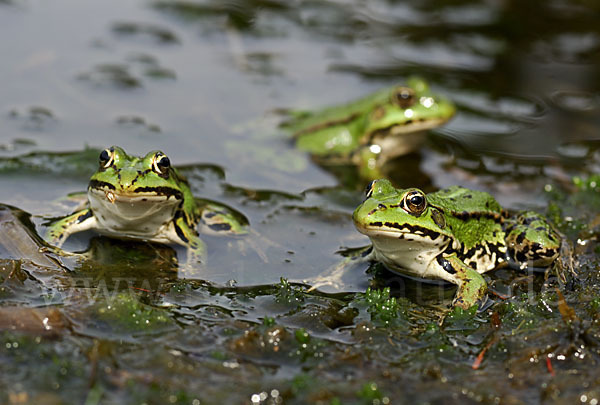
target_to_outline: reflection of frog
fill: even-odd
[[[421,79],[410,78],[406,85],[381,90],[364,98],[345,105],[327,108],[316,112],[298,113],[282,126],[293,133],[298,148],[310,152],[317,160],[327,164],[353,164],[359,167],[361,175],[366,178],[376,178],[379,174],[378,169],[390,159],[416,150],[425,139],[426,130],[440,126],[452,117],[455,112],[455,107],[450,101],[431,92],[426,82]]]
[[[196,227],[200,221],[214,232],[245,233],[245,225],[229,210],[217,204],[194,199],[186,179],[171,166],[169,158],[160,151],[149,152],[144,158],[130,156],[121,148],[114,146],[102,151],[99,157],[99,168],[90,180],[87,193],[88,201],[83,208],[70,215],[51,224],[48,229],[46,238],[49,242],[61,246],[70,234],[90,229],[94,229],[103,234],[113,237],[144,240],[161,243],[176,243],[188,247],[188,264],[198,261],[205,262],[205,245],[198,235]]]
[[[467,309],[485,295],[486,283],[480,274],[507,265],[509,260],[514,260],[519,266],[548,267],[558,257],[561,239],[548,222],[538,214],[530,211],[522,212],[512,217],[508,216],[493,197],[486,193],[455,186],[426,195],[418,189],[395,189],[388,180],[375,180],[367,187],[367,199],[354,211],[353,218],[357,229],[371,239],[373,246],[369,259],[381,262],[392,271],[424,278],[446,280],[459,286],[454,304]]]

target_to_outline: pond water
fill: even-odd
[[[347,403],[548,402],[597,404],[600,399],[598,308],[600,304],[596,241],[598,192],[593,176],[600,166],[600,6],[592,0],[514,1],[157,0],[153,1],[0,0],[2,94],[0,98],[0,202],[19,209],[4,209],[3,229],[20,228],[15,249],[4,235],[0,272],[0,403]],[[577,276],[567,277],[501,270],[488,274],[496,303],[479,313],[445,315],[455,289],[392,276],[378,266],[355,268],[344,274],[340,285],[307,292],[309,281],[343,259],[338,251],[367,245],[369,239],[355,231],[350,214],[363,199],[364,182],[345,166],[336,170],[320,167],[279,128],[282,109],[311,110],[349,101],[417,74],[458,106],[456,117],[431,133],[421,150],[390,163],[386,173],[397,187],[417,187],[430,191],[456,184],[492,193],[506,209],[530,208],[549,215],[573,245]],[[184,248],[116,241],[87,232],[70,237],[64,249],[87,253],[91,259],[63,258],[64,268],[45,262],[45,255],[35,251],[46,219],[67,214],[75,205],[62,197],[85,190],[101,150],[114,144],[137,156],[160,148],[188,178],[195,195],[227,204],[248,218],[253,234],[243,238],[203,235],[208,248],[208,263],[201,276],[192,280],[179,277],[172,258],[185,252]],[[369,288],[392,287],[393,300],[363,293]],[[573,175],[582,178],[585,186],[572,182]]]

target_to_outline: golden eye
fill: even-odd
[[[417,216],[421,215],[427,206],[426,199],[425,195],[419,190],[413,190],[408,192],[405,196],[403,200],[403,208],[410,214]]]
[[[395,88],[391,96],[391,102],[399,106],[400,108],[405,109],[411,107],[416,101],[415,97],[415,93],[413,89],[408,87],[404,87],[400,86],[400,87]]]
[[[110,147],[112,148],[106,149],[105,149],[100,153],[99,158],[99,164],[101,168],[105,169],[111,166],[114,160],[114,148]]]
[[[167,174],[169,170],[170,166],[170,162],[169,158],[165,155],[161,153],[157,153],[154,158],[153,163],[153,170],[157,173],[163,175]]]
[[[374,180],[370,182],[365,189],[365,192],[366,198],[370,198],[373,192],[373,189],[376,182],[376,180]]]

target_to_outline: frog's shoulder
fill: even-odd
[[[428,194],[427,198],[430,204],[443,208],[446,212],[455,214],[466,213],[472,214],[485,212],[494,213],[499,215],[503,212],[500,204],[489,193],[482,191],[469,189],[461,186],[453,186]]]

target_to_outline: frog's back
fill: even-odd
[[[374,93],[355,101],[343,105],[328,107],[316,112],[309,112],[300,116],[299,118],[292,118],[281,126],[297,136],[301,135],[304,133],[312,130],[317,126],[341,124],[352,121],[361,115],[369,113],[377,106],[386,102],[389,97],[390,89],[384,88]]]
[[[502,209],[498,202],[488,193],[469,189],[458,186],[454,186],[428,195],[428,200],[430,204],[439,208],[444,212],[447,224],[455,238],[453,246],[463,260],[469,265],[481,272],[495,268],[506,250],[504,236],[502,228]]]
[[[427,198],[430,203],[443,209],[443,211],[449,214],[461,217],[471,216],[475,217],[480,216],[486,216],[495,217],[496,215],[501,216],[502,212],[502,208],[495,198],[486,192],[468,189],[460,186],[453,186],[446,189],[443,189],[433,193],[428,194]]]

